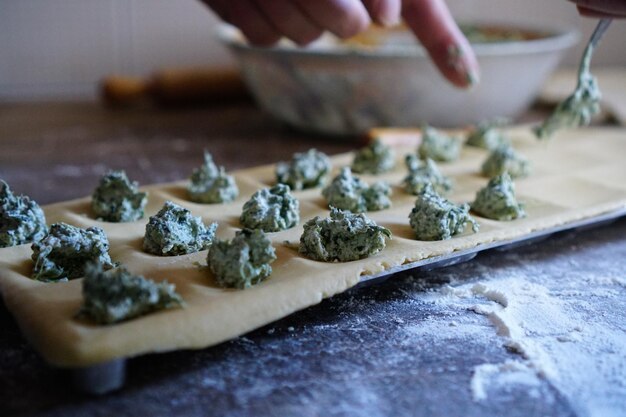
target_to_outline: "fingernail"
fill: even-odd
[[[398,25],[400,22],[400,18],[401,11],[399,7],[394,7],[393,3],[388,3],[386,7],[383,7],[378,14],[377,21],[382,25],[386,27],[390,27]]]
[[[400,17],[397,15],[393,15],[393,14],[387,16],[383,15],[379,17],[379,22],[382,26],[389,27],[397,26],[400,22]]]
[[[478,72],[472,69],[469,69],[466,73],[467,87],[470,89],[477,85],[480,81],[480,77]]]
[[[467,88],[471,88],[478,84],[480,78],[477,69],[472,66],[468,59],[467,55],[459,45],[454,44],[450,44],[447,49],[448,60],[447,62],[449,67],[453,69],[465,83]]]

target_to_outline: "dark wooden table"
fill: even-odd
[[[187,178],[193,169],[201,163],[203,149],[211,150],[216,162],[230,170],[290,158],[293,152],[314,147],[331,154],[346,151],[353,148],[355,144],[334,138],[325,138],[288,129],[264,115],[252,103],[241,103],[218,107],[163,110],[136,109],[132,110],[107,110],[93,103],[0,105],[0,177],[6,180],[16,191],[30,196],[41,204],[45,204],[89,195],[101,175],[108,169],[125,169],[130,177],[143,185]]]
[[[187,415],[246,416],[353,416],[445,415],[488,416],[583,415],[578,407],[546,379],[534,392],[519,386],[483,401],[473,401],[470,386],[474,366],[488,362],[502,362],[518,355],[506,349],[485,316],[455,312],[455,322],[471,321],[477,330],[474,338],[463,332],[451,338],[408,338],[409,330],[426,323],[452,321],[450,314],[420,300],[426,291],[448,283],[471,282],[487,275],[497,277],[507,273],[530,274],[528,265],[554,275],[554,286],[564,281],[572,268],[571,259],[588,266],[588,274],[622,273],[626,268],[626,221],[583,233],[564,233],[537,247],[528,247],[507,253],[486,253],[470,263],[427,273],[398,275],[378,286],[352,290],[238,339],[212,348],[146,356],[129,361],[127,386],[121,391],[102,397],[90,397],[74,392],[66,373],[49,368],[27,344],[9,313],[0,305],[0,416],[29,415],[66,416],[80,415],[155,416]],[[218,163],[231,169],[288,159],[293,152],[314,147],[333,155],[353,148],[355,144],[333,138],[323,138],[287,129],[261,113],[250,102],[203,109],[106,111],[91,103],[0,105],[0,175],[16,192],[27,194],[43,204],[89,195],[101,174],[109,168],[122,168],[142,184],[184,179],[201,160],[203,148],[209,149]],[[624,311],[626,306],[619,300],[602,308]],[[599,254],[613,260],[595,269]]]

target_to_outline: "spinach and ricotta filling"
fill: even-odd
[[[32,244],[32,260],[34,261],[33,278],[42,281],[64,281],[84,276],[86,265],[90,263],[99,263],[103,269],[110,269],[115,266],[112,261],[109,254],[109,243],[105,232],[100,227],[92,227],[84,229],[64,223],[56,223],[51,225],[48,233],[40,240]]]
[[[428,158],[424,160],[420,160],[415,154],[407,154],[405,158],[406,165],[409,172],[403,180],[403,186],[406,192],[410,194],[417,195],[422,191],[427,184],[431,184],[436,191],[440,193],[446,193],[452,189],[452,181],[441,173],[436,164],[432,159]]]
[[[232,176],[227,174],[223,166],[217,166],[214,162],[212,156],[209,152],[204,151],[204,163],[192,172],[188,189],[189,198],[195,203],[210,204],[225,203],[233,201],[238,195],[239,191],[235,180]]]
[[[379,139],[375,139],[371,143],[357,151],[352,162],[352,171],[357,173],[378,174],[392,170],[395,165],[395,154],[390,146],[386,145]]]
[[[577,81],[577,85],[573,93],[558,105],[552,114],[539,126],[533,130],[537,138],[541,140],[546,140],[552,137],[556,131],[565,128],[573,128],[589,124],[593,116],[600,112],[600,108],[601,92],[598,85],[596,77],[590,71],[591,60],[595,47],[591,41],[585,49],[579,68]]]
[[[487,186],[479,190],[474,201],[471,205],[471,210],[477,214],[490,219],[504,221],[508,221],[523,217],[525,216],[524,205],[518,202],[515,195],[515,186],[509,174],[505,172],[494,177],[488,182]]]
[[[231,287],[241,289],[248,288],[259,283],[272,273],[271,263],[276,259],[275,249],[263,231],[259,229],[242,229],[236,233],[235,237],[230,241],[216,239],[208,252],[207,261],[209,267],[213,273],[218,284],[223,287]]]
[[[189,210],[168,200],[159,212],[150,218],[146,226],[143,247],[146,252],[161,256],[172,256],[192,253],[206,249],[210,246],[214,238],[218,223],[214,222],[207,227],[200,217],[194,217]]]
[[[144,208],[147,202],[147,194],[143,192],[139,192],[137,182],[131,182],[123,170],[110,171],[101,178],[99,184],[92,194],[91,206],[94,213],[99,220],[110,222],[131,222],[143,218],[144,214]]]
[[[418,149],[418,154],[421,159],[429,158],[439,162],[448,162],[453,161],[459,158],[461,149],[461,142],[456,138],[445,134],[430,126],[426,126],[422,128],[422,139]]]
[[[479,225],[469,214],[470,206],[467,204],[456,205],[435,192],[432,185],[428,184],[419,194],[414,207],[409,215],[410,224],[415,233],[416,239],[426,241],[432,241],[449,239],[453,236],[464,232],[468,224],[472,226],[473,233],[479,231]]]
[[[314,149],[311,149],[303,153],[295,153],[291,161],[278,163],[275,171],[277,182],[288,185],[294,191],[321,186],[325,183],[328,174],[331,168],[331,162],[328,156],[321,152]]]
[[[254,193],[250,199],[244,204],[240,220],[241,224],[246,228],[253,229],[260,229],[266,232],[275,232],[288,229],[297,225],[300,221],[299,210],[299,203],[297,199],[293,197],[288,186],[284,184],[278,184],[273,187],[262,189]]]
[[[391,187],[385,182],[375,182],[371,186],[359,178],[353,175],[349,167],[344,167],[340,172],[322,192],[327,201],[328,205],[343,210],[347,210],[356,213],[381,210],[391,207]]]
[[[531,170],[530,162],[525,157],[520,154],[510,145],[503,145],[493,150],[483,164],[482,163],[481,171],[484,176],[491,178],[507,171],[512,178],[520,178],[528,176]]]
[[[0,248],[9,247],[33,242],[39,240],[44,237],[47,232],[47,227],[44,212],[37,203],[26,196],[14,194],[6,182],[0,180]]]
[[[300,239],[299,252],[310,259],[327,262],[335,261],[346,262],[366,258],[379,252],[385,248],[387,239],[391,239],[391,232],[386,228],[378,225],[362,213],[357,214],[331,207],[330,217],[324,218],[317,216],[305,223],[303,232]]]
[[[479,123],[469,135],[465,145],[482,148],[488,150],[492,150],[500,146],[508,144],[509,141],[499,128],[507,122],[499,119],[494,121]]]
[[[183,298],[175,291],[175,286],[165,281],[158,283],[150,279],[130,273],[126,268],[122,267],[107,271],[100,264],[89,264],[86,268],[82,286],[83,303],[77,316],[86,318],[98,324],[111,324],[141,316],[155,311],[184,306]]]

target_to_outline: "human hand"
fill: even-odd
[[[591,17],[601,18],[605,17],[624,18],[626,17],[626,1],[622,0],[568,0],[576,4],[580,14],[584,16]]]
[[[306,45],[319,37],[324,31],[328,31],[341,38],[351,37],[366,29],[373,22],[387,26],[391,26],[399,23],[401,16],[424,46],[439,69],[448,80],[459,87],[467,87],[477,82],[479,75],[478,65],[474,54],[468,42],[454,21],[443,0],[245,0],[202,0],[218,14],[223,20],[239,28],[251,44],[262,46],[271,46],[284,36],[300,45]]]

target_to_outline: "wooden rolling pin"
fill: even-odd
[[[104,79],[101,84],[100,93],[103,100],[107,105],[115,107],[128,107],[147,102],[153,102],[158,105],[171,106],[180,106],[200,104],[207,104],[248,99],[250,95],[238,71],[230,68],[197,68],[193,69],[172,69],[159,71],[148,78],[117,76],[111,76]]]

